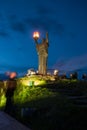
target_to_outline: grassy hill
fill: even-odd
[[[17,88],[15,91],[13,99],[14,101],[15,113],[11,113],[12,116],[26,125],[30,127],[34,130],[66,130],[64,129],[71,130],[78,130],[87,129],[86,121],[87,111],[87,81],[82,81],[66,79],[56,80],[55,82],[54,77],[47,76],[49,77],[36,76],[32,76],[30,77],[26,77],[18,78],[17,81]],[[5,89],[1,89],[1,100],[3,108],[4,109],[6,99],[5,98]],[[5,88],[7,87],[5,86],[4,86]]]

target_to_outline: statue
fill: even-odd
[[[39,35],[34,35],[34,39],[36,44],[36,48],[38,56],[39,64],[38,69],[38,73],[44,75],[48,74],[47,73],[47,64],[48,50],[49,45],[48,40],[48,33],[46,33],[46,38],[43,38],[41,43],[38,43],[38,41]],[[38,32],[37,31],[37,33],[38,33]]]

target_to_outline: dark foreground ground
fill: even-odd
[[[79,81],[75,82],[69,81],[64,80],[64,81],[57,82],[42,86],[43,87],[49,89],[49,91],[53,92],[53,95],[49,97],[45,97],[34,101],[28,102],[19,107],[18,105],[16,108],[16,109],[15,113],[12,113],[11,116],[12,116],[27,126],[33,130],[87,130],[87,81]],[[23,108],[25,109],[22,109]]]

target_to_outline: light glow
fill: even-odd
[[[17,75],[17,73],[15,72],[11,72],[10,74],[10,78],[15,78]]]
[[[0,107],[1,107],[5,106],[6,102],[6,98],[4,94],[0,97]]]
[[[34,80],[36,79],[30,80],[32,79],[28,80],[30,79],[23,79],[19,81],[21,82],[21,83],[26,86],[35,86],[42,85],[46,84],[46,81],[44,80],[36,80],[38,79]]]
[[[54,75],[58,75],[58,70],[54,70]]]
[[[36,39],[38,39],[40,37],[39,32],[34,32],[33,34],[33,38]]]

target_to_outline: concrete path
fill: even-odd
[[[11,117],[5,113],[1,111],[0,112],[0,130],[31,130],[25,126],[17,121],[17,120]]]

